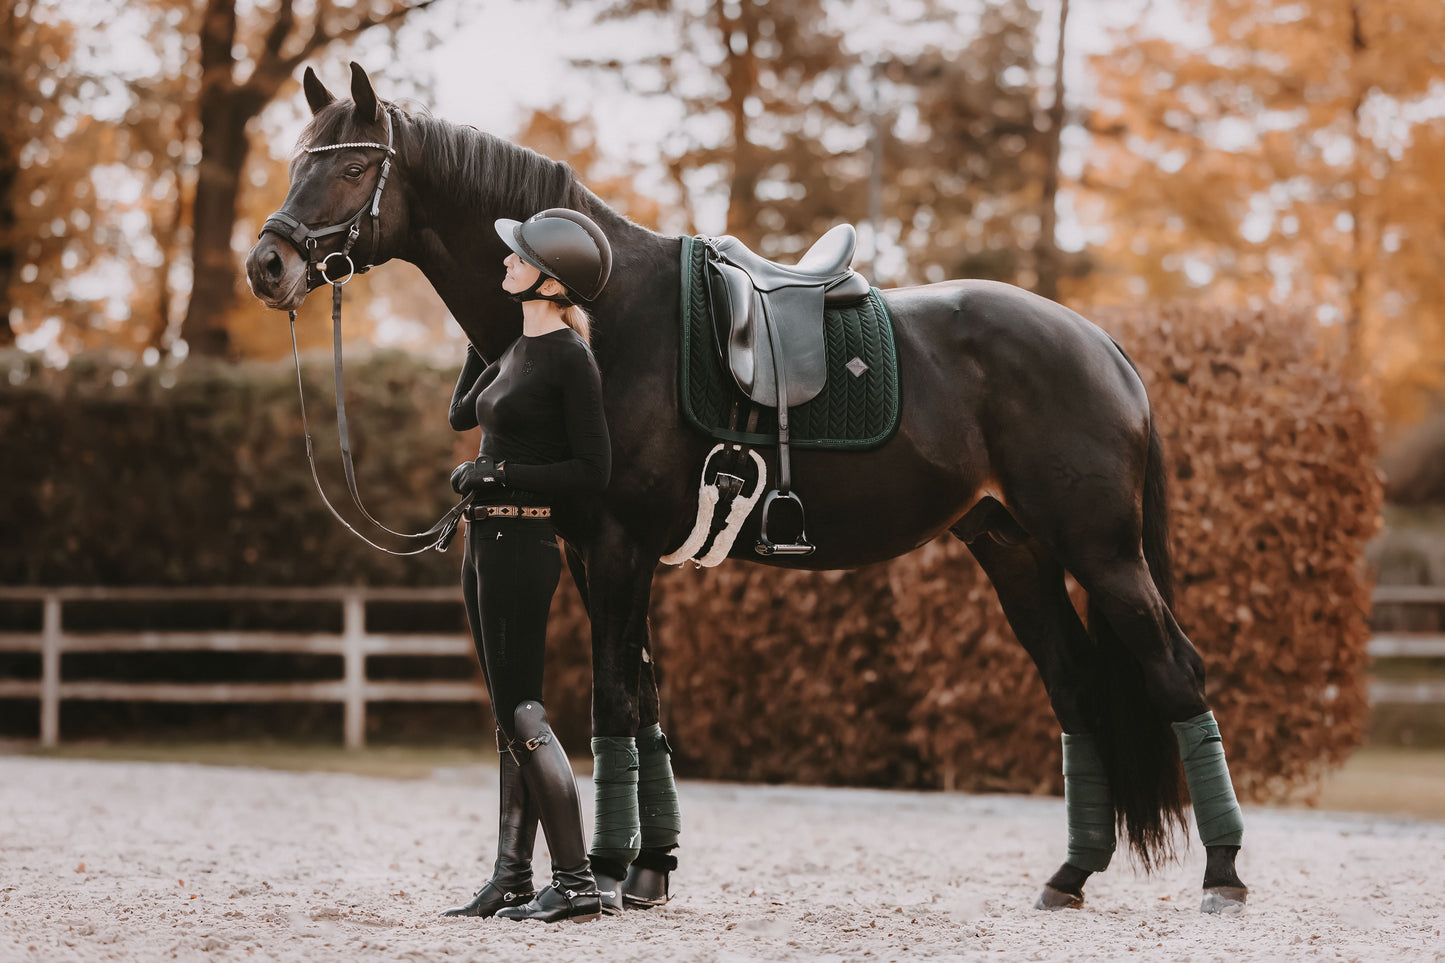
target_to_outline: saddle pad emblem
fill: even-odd
[[[846,365],[847,370],[855,377],[860,377],[869,370],[869,366],[858,356],[854,356]]]

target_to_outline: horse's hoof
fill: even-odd
[[[667,871],[641,867],[634,865],[630,867],[625,881],[622,885],[624,902],[629,909],[648,909],[663,905],[670,900],[669,883],[669,875]]]
[[[1205,889],[1201,909],[1202,913],[1233,915],[1238,915],[1244,911],[1248,891],[1245,887],[1219,886]]]
[[[1062,891],[1046,884],[1034,904],[1034,908],[1042,910],[1079,909],[1085,904],[1083,896]]]

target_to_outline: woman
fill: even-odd
[[[504,290],[523,307],[523,333],[488,367],[471,346],[451,403],[450,420],[454,429],[483,428],[479,458],[456,467],[450,481],[458,493],[472,493],[462,578],[469,623],[486,679],[498,728],[501,791],[498,854],[492,877],[468,904],[443,915],[552,920],[597,918],[603,907],[585,845],[578,789],[566,755],[548,723],[542,700],[546,621],[562,565],[549,514],[552,497],[600,492],[607,484],[611,468],[610,445],[602,404],[600,376],[589,346],[587,314],[574,301],[592,301],[604,287],[611,269],[611,250],[601,229],[586,216],[567,209],[548,209],[522,222],[499,218],[495,229],[513,252],[505,260]],[[531,857],[539,818],[552,856],[553,881],[540,892],[533,893]]]

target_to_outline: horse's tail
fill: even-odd
[[[1184,826],[1185,796],[1175,734],[1148,694],[1142,666],[1091,601],[1088,607],[1088,626],[1099,653],[1101,674],[1096,711],[1096,732],[1108,779],[1116,821],[1138,861],[1146,871],[1173,858],[1176,831]],[[1151,421],[1143,497],[1143,553],[1159,595],[1172,607],[1172,572],[1168,541],[1167,479],[1162,441]]]

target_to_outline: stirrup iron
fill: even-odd
[[[794,492],[775,489],[768,492],[764,497],[762,507],[759,538],[755,546],[755,551],[761,556],[782,555],[793,555],[802,556],[811,555],[817,548],[807,540],[803,506],[800,498]],[[790,543],[775,543],[768,538],[768,525],[772,509],[778,499],[788,500],[796,505],[799,516],[799,526],[798,541]]]

